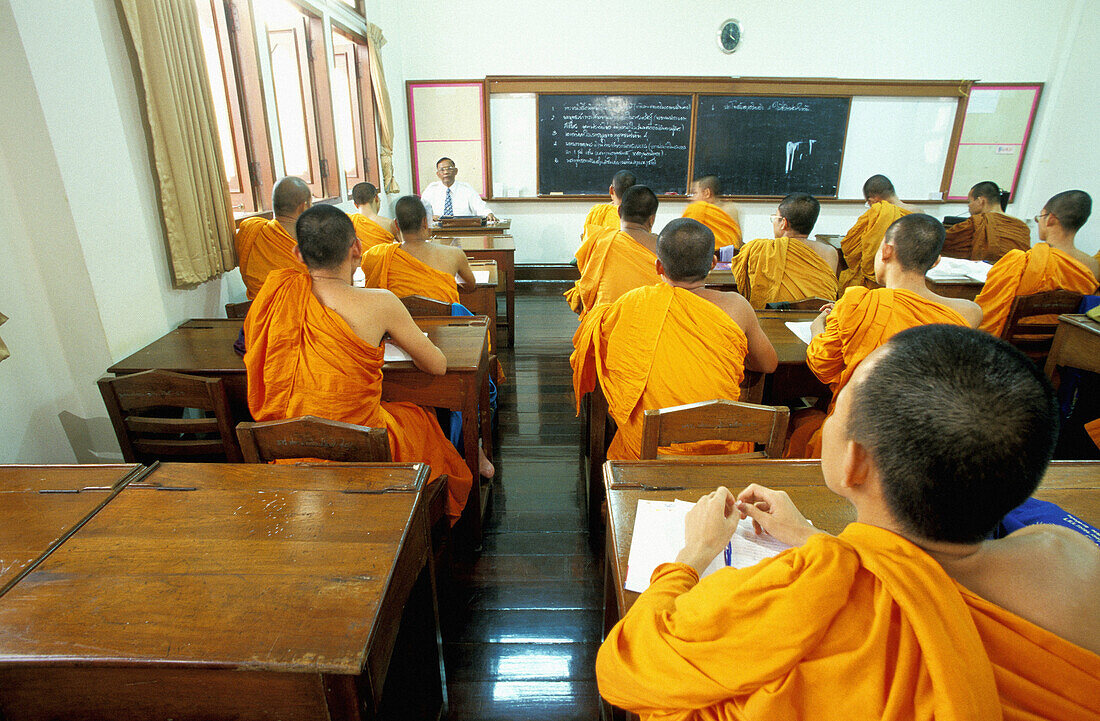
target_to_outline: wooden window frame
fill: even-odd
[[[330,33],[338,34],[352,46],[353,52],[350,65],[353,72],[356,86],[354,95],[357,102],[353,105],[353,129],[357,158],[362,165],[362,175],[351,178],[345,177],[347,193],[345,199],[351,199],[351,189],[356,182],[370,182],[380,189],[380,158],[378,152],[375,101],[372,83],[370,77],[369,53],[366,39],[335,21],[330,26]],[[336,50],[334,41],[333,46],[335,63]]]

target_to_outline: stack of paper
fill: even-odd
[[[483,285],[489,283],[491,272],[490,270],[472,270],[475,279],[475,283]],[[463,281],[457,272],[455,278],[456,282],[460,283]]]
[[[651,575],[659,564],[673,561],[685,544],[685,515],[696,504],[684,501],[655,501],[639,500],[628,561],[627,575],[624,586],[627,590],[641,592],[648,588]],[[790,547],[770,536],[756,534],[750,519],[742,519],[724,553],[719,553],[702,573],[703,577],[725,566],[741,568],[753,565]]]
[[[801,321],[799,322],[789,321],[784,323],[788,329],[808,346],[812,339],[811,325],[812,327],[812,321]]]
[[[982,261],[975,261],[946,257],[942,257],[938,264],[927,272],[926,277],[933,281],[962,278],[968,278],[982,283],[986,281],[991,265]]]

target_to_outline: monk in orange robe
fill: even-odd
[[[1073,241],[1077,232],[1091,214],[1091,197],[1080,189],[1058,193],[1050,199],[1036,218],[1040,242],[1029,251],[1011,250],[990,269],[986,282],[975,300],[981,306],[984,316],[980,327],[995,335],[1002,334],[1012,303],[1016,297],[1059,289],[1088,294],[1095,293],[1100,275],[1100,264],[1097,259],[1076,248]]]
[[[823,382],[831,387],[833,398],[827,413],[832,414],[838,393],[846,385],[860,363],[874,350],[898,332],[915,326],[938,323],[977,327],[981,320],[981,310],[971,301],[940,296],[928,289],[924,274],[938,262],[945,230],[938,220],[924,214],[911,214],[898,219],[889,228],[876,256],[876,277],[884,287],[871,290],[860,286],[848,289],[834,307],[826,307],[814,321],[811,330],[813,337],[807,349],[807,366]],[[792,431],[786,454],[788,458],[817,458],[821,451],[821,425],[827,414],[812,409],[796,413],[791,424]]]
[[[776,213],[771,216],[774,239],[758,239],[745,244],[734,258],[731,268],[738,289],[749,301],[753,308],[762,309],[769,303],[783,301],[797,301],[814,297],[835,301],[838,294],[837,274],[838,256],[836,249],[824,243],[808,239],[820,211],[819,202],[811,195],[804,193],[791,193],[781,202]]]
[[[635,185],[625,192],[619,210],[622,230],[614,230],[598,226],[586,226],[584,240],[576,255],[581,278],[564,295],[573,310],[583,318],[587,312],[598,305],[612,302],[628,291],[636,288],[655,284],[659,280],[655,269],[657,236],[651,232],[658,205],[657,196],[647,186]]]
[[[874,175],[866,181],[863,188],[864,197],[870,207],[864,212],[842,240],[841,248],[848,268],[840,274],[839,282],[841,290],[857,285],[868,287],[877,287],[874,268],[876,253],[887,228],[897,219],[914,211],[914,209],[901,203],[890,180],[882,175]]]
[[[735,495],[723,486],[703,497],[687,515],[684,548],[653,572],[650,584],[606,637],[596,659],[598,691],[609,702],[648,719],[813,719],[817,721],[975,719],[1083,721],[1100,717],[1100,597],[1090,591],[1100,585],[1100,558],[1092,541],[1068,527],[1031,525],[998,540],[984,540],[1006,513],[1028,498],[1038,485],[1054,448],[1057,413],[1054,399],[1026,358],[987,334],[951,326],[928,326],[904,331],[860,365],[827,425],[821,467],[826,487],[853,505],[857,519],[835,537],[810,525],[786,493],[751,484]],[[699,576],[728,543],[741,518],[751,518],[757,530],[794,547],[747,568],[721,568],[703,579]]]
[[[971,217],[964,221],[948,227],[943,252],[943,256],[995,263],[1009,251],[1014,249],[1027,251],[1030,247],[1030,230],[1024,222],[1002,213],[1007,204],[1008,192],[1002,191],[994,182],[984,181],[973,186],[968,195],[968,207]]]
[[[762,330],[750,305],[738,294],[704,289],[705,278],[715,263],[713,234],[704,226],[689,219],[677,219],[668,224],[659,236],[657,270],[663,282],[630,291],[611,304],[600,305],[587,314],[574,336],[574,351],[570,359],[577,402],[599,382],[608,403],[609,413],[619,426],[606,456],[610,459],[639,459],[644,410],[717,399],[738,400],[744,368],[771,373],[778,363],[775,351]],[[752,444],[720,441],[703,441],[672,446],[668,452],[690,454],[717,454],[752,452]]]
[[[734,203],[724,203],[720,201],[721,183],[717,176],[710,175],[695,180],[692,185],[692,202],[686,208],[682,217],[691,218],[707,226],[715,234],[716,244],[719,249],[731,245],[737,248],[742,247],[742,233],[739,221],[739,210]]]
[[[236,251],[242,279],[246,287],[246,296],[250,301],[255,298],[270,271],[281,268],[293,268],[304,271],[305,267],[295,255],[296,240],[294,227],[298,217],[311,205],[312,197],[308,186],[299,177],[287,176],[278,181],[274,187],[272,204],[274,217],[271,221],[259,217],[249,218],[241,222],[235,236]]]
[[[378,214],[380,203],[378,190],[372,183],[363,182],[355,185],[352,189],[352,200],[359,212],[350,215],[356,230],[356,235],[361,240],[365,250],[377,245],[397,243],[397,240],[392,231],[395,227],[393,221]]]
[[[622,201],[622,197],[626,190],[636,184],[636,176],[629,171],[622,170],[616,173],[608,190],[612,201],[593,206],[586,216],[583,226],[586,230],[589,226],[596,226],[616,230],[620,229],[619,207]],[[582,241],[585,234],[582,230]]]
[[[419,369],[436,376],[446,373],[447,359],[423,334],[395,295],[388,291],[352,287],[352,275],[363,253],[349,217],[334,206],[320,205],[304,212],[297,223],[298,250],[307,272],[291,268],[274,270],[254,301],[244,324],[249,408],[258,422],[310,415],[387,430],[394,461],[429,463],[432,477],[448,474],[446,512],[452,524],[458,520],[472,485],[472,473],[444,435],[433,413],[410,403],[380,402],[384,350],[381,339],[386,335],[408,352]]]

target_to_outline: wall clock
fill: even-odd
[[[740,22],[735,19],[727,19],[721,23],[718,34],[718,44],[723,53],[729,54],[733,53],[738,47],[742,38],[742,34]]]

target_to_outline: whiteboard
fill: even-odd
[[[882,173],[892,180],[901,198],[912,200],[938,199],[958,104],[957,98],[855,96],[852,101],[841,172],[838,196],[842,199],[863,201],[862,184],[871,175]],[[494,197],[536,197],[537,189],[537,93],[490,93],[491,160],[493,193]]]

